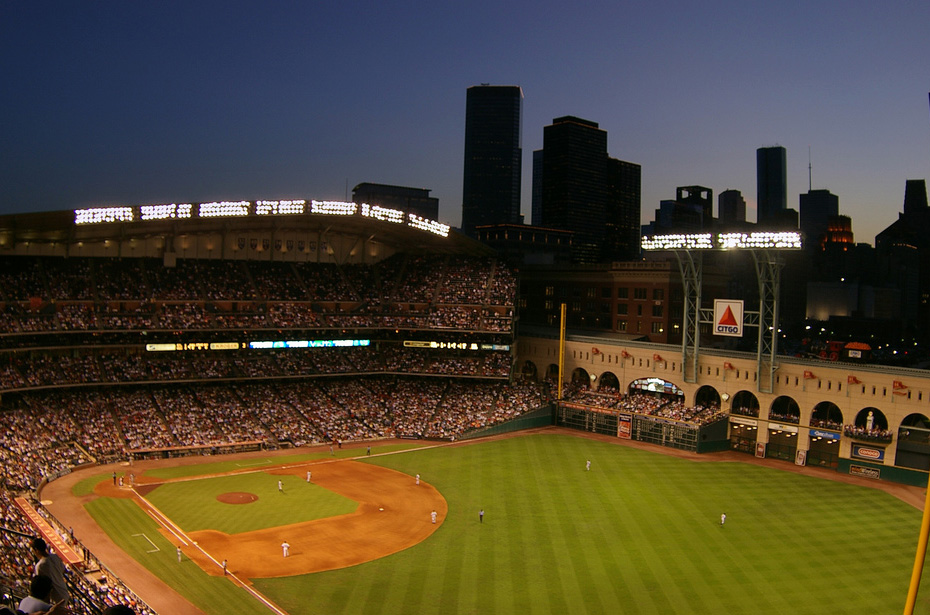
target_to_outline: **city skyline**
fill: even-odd
[[[458,227],[461,221],[466,89],[484,83],[521,86],[524,95],[522,147],[525,153],[542,148],[543,128],[558,116],[573,115],[595,121],[608,133],[610,156],[642,165],[642,221],[648,222],[661,200],[674,198],[677,186],[706,185],[717,194],[736,188],[746,200],[747,219],[756,220],[755,151],[776,144],[787,149],[787,208],[798,209],[799,195],[808,191],[808,151],[812,152],[813,188],[828,189],[839,198],[840,213],[852,217],[856,241],[869,243],[902,212],[905,180],[930,178],[930,123],[926,59],[930,56],[929,5],[879,7],[865,2],[791,7],[717,1],[699,7],[686,3],[561,9],[557,3],[476,4],[463,8],[408,4],[392,7],[362,2],[327,6],[259,7],[245,3],[166,3],[150,6],[119,3],[6,5],[0,11],[4,28],[0,66],[12,91],[0,104],[6,127],[0,151],[0,214],[102,205],[263,198],[351,198],[351,187],[366,182],[426,188],[440,201],[440,220]],[[530,221],[532,155],[523,154],[521,213]]]

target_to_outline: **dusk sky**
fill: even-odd
[[[763,2],[748,1],[550,2],[315,2],[4,2],[0,8],[0,118],[0,214],[105,205],[292,198],[343,199],[358,182],[373,182],[427,188],[440,200],[440,220],[460,225],[466,88],[480,83],[523,87],[523,210],[529,222],[532,150],[542,148],[543,128],[558,116],[573,115],[597,122],[608,132],[609,155],[642,165],[642,220],[651,221],[660,200],[674,198],[676,186],[704,185],[718,193],[738,188],[747,200],[749,219],[755,221],[755,149],[778,144],[787,148],[789,207],[798,209],[798,194],[808,190],[808,147],[813,155],[813,188],[826,188],[839,196],[841,213],[852,217],[856,241],[868,243],[902,211],[905,180],[930,177],[930,5],[929,1]]]

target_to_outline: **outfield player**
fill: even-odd
[[[591,462],[592,461],[588,460],[586,462],[586,471],[590,471],[591,466]]]
[[[722,513],[720,519],[720,523],[721,527],[724,526],[726,519],[727,516],[726,513]]]
[[[283,483],[280,479],[278,482],[278,491],[283,493]]]
[[[420,484],[420,476],[418,473],[415,478],[415,484],[418,485]]]

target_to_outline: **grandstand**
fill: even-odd
[[[307,201],[243,201],[112,208],[8,216],[0,219],[0,456],[5,469],[2,496],[4,544],[17,545],[2,552],[2,586],[14,598],[27,592],[31,566],[27,542],[38,530],[12,498],[23,497],[27,507],[47,516],[37,497],[43,483],[82,465],[143,458],[299,447],[316,444],[389,438],[454,438],[507,420],[546,404],[548,395],[540,383],[513,381],[516,276],[485,248],[437,223],[393,210],[346,203]],[[65,539],[82,558],[82,566],[72,566],[69,580],[82,600],[75,612],[97,613],[132,593],[50,517],[47,533]],[[137,597],[137,612],[147,612]]]

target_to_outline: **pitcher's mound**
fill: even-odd
[[[219,495],[215,498],[220,502],[230,504],[248,504],[257,501],[258,496],[254,494],[246,492],[228,492]]]

